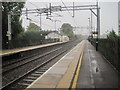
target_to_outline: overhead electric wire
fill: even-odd
[[[28,1],[28,3],[29,3],[34,6],[34,7],[39,8],[39,7],[32,3]]]
[[[44,7],[49,7],[44,3],[46,2],[41,2],[46,6]]]
[[[39,7],[32,3],[28,1],[29,3],[33,5],[36,9],[39,9]],[[40,23],[46,26],[51,27],[53,28],[54,27],[47,24],[43,23]],[[31,20],[32,21],[38,24],[38,22],[30,18]],[[48,7],[47,6],[43,1],[43,5],[44,4],[47,9]]]
[[[61,17],[63,16],[57,13],[52,13],[58,15],[60,17]]]
[[[61,0],[63,5],[64,5],[66,9],[70,15],[72,17],[71,13],[70,12],[64,2]],[[37,6],[34,4],[28,1],[28,3],[32,4],[36,9],[39,9],[38,6]],[[72,21],[76,24],[74,26],[78,25],[77,24],[74,18],[72,18],[74,20]],[[52,27],[52,26],[42,23],[42,24]],[[56,13],[52,13],[60,16],[62,16]],[[46,7],[48,6],[44,3],[44,4]],[[33,21],[33,20],[32,19],[32,21]],[[37,23],[38,23],[38,22],[37,21]]]
[[[72,17],[73,17],[65,4],[62,0],[61,0],[62,4],[63,4],[70,15]],[[77,24],[74,18],[72,18],[75,24],[76,27]]]
[[[40,22],[38,21],[33,20],[33,18],[30,20],[38,24]],[[53,28],[53,26],[43,23],[42,24]]]
[[[72,16],[64,2],[61,0],[62,4],[63,4],[70,15],[72,18]]]

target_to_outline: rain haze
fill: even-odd
[[[26,90],[35,88],[40,90],[44,88],[59,89],[59,88],[74,89],[98,89],[120,88],[119,80],[120,76],[120,62],[119,64],[120,58],[120,0],[58,0],[1,0],[4,2],[0,2],[0,9],[1,31],[1,44],[0,53],[1,61],[1,70],[0,80],[2,80],[0,84],[0,88],[3,90],[7,90],[19,89]]]
[[[84,28],[89,26],[89,22],[88,18],[90,18],[91,17],[91,13],[90,10],[78,10],[80,11],[75,11],[74,19],[72,16],[73,16],[73,11],[60,11],[52,13],[52,15],[51,19],[55,20],[59,20],[59,22],[56,22],[56,29],[59,30],[63,23],[69,23],[74,27],[85,27],[83,28],[79,28],[74,30],[75,34],[80,34],[89,35],[91,31],[86,28]],[[103,35],[108,34],[113,28],[117,35],[118,33],[118,2],[111,2],[107,1],[109,2],[99,2],[100,12],[100,34]],[[35,2],[28,0],[27,0],[25,6],[25,8],[30,9],[43,8],[47,8],[49,7],[49,3],[51,3],[52,6],[72,6],[73,4],[73,2],[64,2],[64,0],[63,0],[64,4],[63,5],[62,1],[56,2],[58,1],[52,2],[41,2],[37,1]],[[33,22],[39,26],[40,26],[40,16],[36,14],[31,14],[27,16],[33,21],[26,20],[26,16],[24,15],[22,15],[23,23],[23,28],[24,26],[26,29],[30,22]],[[55,30],[55,23],[48,19],[46,19],[46,15],[43,15],[42,17],[41,24],[41,28],[44,30]],[[76,6],[87,5],[94,5],[97,3],[95,2],[74,2],[75,7]],[[93,28],[96,29],[96,16],[92,14],[92,24]],[[96,10],[93,11],[96,12]]]

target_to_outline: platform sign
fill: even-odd
[[[94,34],[98,34],[98,32],[91,32]]]
[[[8,37],[11,36],[11,33],[7,31],[6,37],[7,35]]]

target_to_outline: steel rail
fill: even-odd
[[[54,52],[60,49],[62,49],[60,48],[62,47],[58,48],[49,52],[45,53],[46,54],[41,55],[38,57],[34,59],[29,60],[31,61],[27,61],[24,63],[19,65],[9,69],[2,72],[2,74],[5,74],[13,70],[15,70],[15,69],[27,64],[39,59],[40,58],[41,58]]]
[[[39,55],[41,53],[38,53],[31,55],[17,60],[7,64],[3,64],[2,67],[3,68],[8,66],[9,65],[10,65],[20,62],[24,60],[32,57],[35,56]],[[57,49],[58,49],[58,48],[57,47]],[[44,55],[44,54],[43,53],[43,55]],[[41,54],[41,56],[42,56],[42,55]]]
[[[43,66],[51,61],[65,52],[69,49],[69,48],[65,50],[64,50],[56,55],[52,57],[46,61],[42,63],[34,68],[30,70],[21,76],[17,78],[9,83],[3,86],[1,89],[6,90],[10,87],[9,86],[15,83],[29,74],[33,72],[39,68]]]

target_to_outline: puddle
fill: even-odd
[[[91,55],[91,57],[95,58],[95,56],[92,52]]]
[[[94,74],[95,73],[99,72],[99,68],[97,66],[97,61],[96,60],[92,60],[91,63],[91,70]]]

